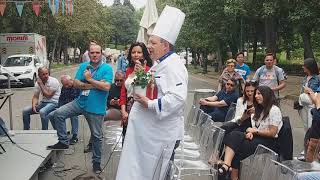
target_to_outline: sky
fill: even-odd
[[[142,7],[146,4],[147,0],[130,0],[131,4],[133,4],[134,7],[138,9]],[[113,4],[114,0],[100,0],[104,5],[111,6]],[[120,1],[123,2],[123,0]]]

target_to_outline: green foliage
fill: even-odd
[[[136,40],[139,28],[139,20],[137,16],[135,16],[135,12],[130,9],[130,7],[126,6],[114,6],[109,8],[110,12],[111,12],[110,16],[111,26],[110,24],[112,35],[111,42],[117,47],[118,44],[123,44],[121,45],[130,44]]]
[[[135,78],[132,84],[135,86],[141,86],[141,88],[145,88],[148,84],[151,79],[151,77],[152,77],[150,73],[145,72],[144,69],[141,69],[137,71],[136,74],[136,80]]]

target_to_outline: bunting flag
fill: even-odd
[[[24,6],[24,2],[15,2],[16,6],[16,8],[20,17],[21,17]]]
[[[65,12],[65,0],[62,0],[61,4],[62,14],[63,16]]]
[[[34,12],[36,15],[37,16],[39,16],[40,10],[40,2],[38,0],[34,0],[32,3],[32,7]]]
[[[6,2],[0,2],[0,15],[3,16],[4,14],[4,13],[6,6]]]
[[[56,14],[55,1],[56,0],[48,0],[48,4],[49,8],[50,9],[53,16]]]
[[[54,0],[55,8],[55,12],[58,13],[60,4],[60,0]]]
[[[72,14],[73,16],[73,9],[74,1],[72,0],[66,0],[67,2],[66,1],[66,6],[67,14],[71,16]]]

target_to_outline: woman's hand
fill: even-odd
[[[246,139],[251,140],[253,139],[253,133],[250,133],[250,132],[246,134]]]
[[[313,93],[312,89],[308,87],[305,87],[304,85],[304,93],[309,94]]]
[[[253,134],[257,132],[258,131],[257,128],[247,128],[246,131],[246,133],[252,133]]]
[[[136,72],[140,70],[140,69],[144,69],[144,67],[142,66],[140,61],[136,61],[135,64],[134,68],[134,72]]]
[[[250,108],[245,110],[242,115],[241,120],[242,121],[243,121],[251,117],[252,114],[254,114],[254,107],[252,107]]]
[[[128,120],[128,113],[125,111],[121,111],[122,121],[124,123],[126,123]]]

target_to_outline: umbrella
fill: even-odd
[[[140,27],[137,39],[137,42],[142,42],[146,44],[148,40],[148,35],[152,33],[153,30],[158,18],[158,14],[155,2],[154,0],[147,0],[147,3],[142,17],[140,23]]]

